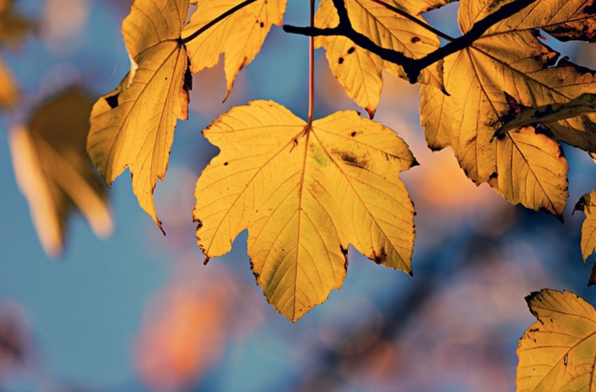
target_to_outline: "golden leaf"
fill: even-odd
[[[515,128],[539,123],[544,124],[580,116],[588,113],[592,113],[596,112],[596,94],[586,93],[564,104],[550,104],[533,108],[529,108],[524,110],[513,119],[502,126],[496,133],[499,134]]]
[[[131,70],[114,91],[100,98],[94,106],[91,116],[91,128],[87,145],[87,150],[95,166],[109,185],[129,166],[131,174],[133,190],[141,206],[153,219],[162,231],[161,223],[157,217],[153,197],[153,193],[158,178],[164,180],[177,119],[186,120],[188,115],[188,92],[190,85],[186,50],[179,37],[188,12],[189,0],[176,0],[161,2],[150,0],[136,0],[129,15],[124,20],[122,30],[132,64]]]
[[[593,390],[596,386],[596,379],[594,375],[594,363],[596,359],[596,312],[591,305],[571,292],[545,289],[539,292],[535,292],[526,298],[530,310],[537,320],[524,334],[519,343],[517,351],[519,359],[516,382],[518,392],[547,392]]]
[[[107,205],[104,186],[89,161],[84,147],[89,127],[88,119],[93,102],[89,96],[75,88],[64,92],[48,101],[35,111],[27,125],[14,128],[10,134],[10,144],[15,172],[18,183],[29,204],[33,221],[38,235],[46,253],[53,256],[62,252],[64,233],[68,216],[75,208],[79,208],[96,234],[103,237],[108,235],[112,229],[112,220]]]
[[[281,25],[286,6],[287,0],[259,0],[237,11],[214,26],[207,33],[197,37],[186,44],[191,62],[191,72],[196,73],[204,69],[215,66],[219,61],[220,54],[225,54],[225,71],[227,82],[226,98],[232,90],[235,78],[239,71],[253,60],[259,52],[272,25]],[[199,5],[188,25],[184,28],[182,36],[186,38],[225,12],[242,3],[242,0],[191,0],[191,3]]]
[[[596,250],[596,213],[596,192],[594,191],[582,196],[575,206],[574,211],[577,210],[581,211],[587,216],[583,223],[581,231],[581,248],[584,261]]]
[[[380,124],[363,118],[353,111],[340,112],[316,121],[309,127],[284,107],[274,102],[254,101],[248,105],[234,108],[222,116],[203,132],[206,138],[221,149],[221,153],[211,161],[197,182],[194,219],[200,222],[197,231],[198,244],[207,258],[219,256],[230,251],[233,240],[241,231],[248,229],[248,249],[253,271],[269,302],[282,314],[293,321],[327,298],[331,289],[338,289],[344,280],[347,264],[347,248],[350,243],[364,255],[377,263],[411,273],[411,257],[414,241],[414,208],[407,191],[398,174],[416,164],[408,146],[394,132]]]
[[[16,87],[13,80],[13,77],[9,69],[4,62],[0,56],[0,107],[6,108],[12,106],[16,102],[17,98],[17,94]]]
[[[572,25],[565,23],[573,16],[574,21],[587,18],[587,2],[578,0],[564,0],[560,1],[538,0],[533,6],[494,25],[469,47],[446,58],[444,64],[445,87],[451,96],[438,97],[439,92],[432,88],[424,88],[421,116],[427,138],[432,148],[442,148],[450,144],[460,164],[470,179],[477,183],[488,182],[508,200],[536,210],[545,209],[556,216],[562,213],[567,195],[566,162],[563,155],[558,153],[550,139],[558,140],[589,151],[596,151],[596,116],[583,116],[548,124],[547,129],[539,129],[540,136],[531,138],[531,144],[520,144],[519,137],[510,132],[498,138],[492,138],[500,124],[509,120],[526,108],[555,103],[567,103],[583,93],[596,90],[596,79],[593,73],[563,59],[557,63],[558,54],[541,43],[537,37],[537,28],[552,31],[556,29],[570,29]],[[461,1],[458,23],[465,34],[474,24],[499,8],[490,0],[475,1]],[[506,180],[525,167],[529,168],[527,181],[510,183],[505,189]],[[519,155],[513,166],[503,160]],[[503,156],[501,152],[512,148],[514,153]],[[529,156],[536,148],[541,152]],[[500,181],[491,181],[497,175]]]
[[[405,77],[403,69],[354,44],[350,39],[340,36],[320,36],[315,39],[316,48],[324,47],[331,71],[352,99],[373,117],[379,102],[380,95],[383,85],[382,71],[385,69],[398,76]],[[440,42],[435,35],[414,22],[399,15],[383,6],[367,0],[347,0],[345,3],[353,28],[368,37],[378,46],[398,51],[411,58],[420,58],[440,47]],[[339,18],[332,0],[322,0],[315,18],[315,26],[321,28],[332,28],[338,26]],[[420,83],[432,85],[439,88],[443,88],[442,69],[442,62],[438,62],[422,71],[418,80]],[[414,2],[406,2],[386,1],[390,5],[398,8],[424,21],[418,14],[431,5],[424,1]]]

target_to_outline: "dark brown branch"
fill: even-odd
[[[410,83],[416,83],[419,75],[422,70],[440,60],[465,48],[469,47],[489,29],[499,22],[516,14],[538,0],[517,0],[507,4],[483,19],[475,23],[467,33],[423,57],[419,59],[410,58],[398,51],[381,47],[376,44],[367,37],[355,30],[351,24],[345,5],[344,0],[332,0],[337,10],[340,21],[337,27],[320,29],[322,28],[300,27],[288,25],[282,26],[285,32],[310,36],[344,36],[350,39],[357,45],[377,55],[383,59],[403,67]]]

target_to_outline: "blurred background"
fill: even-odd
[[[18,189],[7,138],[17,124],[24,123],[38,104],[67,88],[79,85],[96,98],[116,87],[130,66],[119,26],[130,9],[130,0],[17,0],[14,11],[34,25],[32,31],[14,43],[4,39],[0,52],[20,91],[18,105],[2,112],[0,130],[0,391],[323,391],[514,391],[517,341],[533,321],[523,297],[542,288],[567,289],[596,304],[596,295],[586,287],[592,261],[585,267],[580,252],[579,239],[583,213],[570,214],[576,201],[595,186],[596,166],[587,153],[564,147],[570,166],[570,195],[563,225],[551,216],[511,206],[484,184],[478,188],[465,178],[450,149],[433,154],[426,146],[418,116],[418,88],[388,75],[376,119],[395,130],[407,141],[420,164],[402,175],[417,207],[414,277],[375,265],[351,249],[348,275],[341,290],[332,292],[328,301],[293,324],[274,311],[255,284],[246,253],[246,232],[237,239],[232,252],[203,266],[192,219],[194,185],[203,168],[218,151],[204,140],[199,132],[224,111],[253,99],[273,99],[304,118],[307,112],[307,38],[287,34],[274,26],[258,58],[241,72],[229,99],[222,105],[225,87],[222,65],[194,76],[189,122],[178,122],[168,173],[156,189],[157,210],[168,235],[164,237],[138,205],[125,172],[108,193],[115,226],[109,239],[97,239],[79,212],[68,216],[65,250],[57,257],[46,256],[34,228],[27,202]],[[338,110],[357,109],[330,73],[323,50],[317,51],[316,118]],[[585,66],[596,68],[596,48],[585,44],[561,44],[552,39],[546,43]],[[427,14],[427,20],[450,35],[457,36],[457,3]],[[308,2],[291,1],[284,23],[304,26],[308,20]],[[11,2],[0,0],[0,9]]]

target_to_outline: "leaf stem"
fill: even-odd
[[[308,115],[307,126],[309,130],[312,125],[314,114],[314,81],[315,77],[314,72],[314,36],[310,36],[309,39],[309,98]],[[314,27],[315,4],[315,0],[310,0],[310,28]]]
[[[448,41],[454,41],[455,39],[421,20],[400,9],[395,7],[380,0],[370,0],[372,2],[382,6],[391,11],[409,20],[423,28]]]
[[[253,3],[258,0],[245,0],[245,1],[233,7],[227,11],[223,13],[200,28],[188,37],[180,39],[180,43],[184,45],[185,44],[191,41],[199,36],[204,32],[213,26],[229,16],[249,5]]]

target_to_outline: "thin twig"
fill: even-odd
[[[314,54],[314,38],[312,35],[309,39],[309,95],[308,118],[307,126],[309,129],[312,125],[314,114]],[[310,26],[314,27],[315,4],[315,0],[310,0]]]
[[[283,25],[283,30],[289,33],[311,36],[343,36],[348,38],[360,47],[373,53],[387,61],[403,67],[410,83],[416,83],[419,75],[422,70],[452,54],[469,47],[489,29],[499,22],[519,12],[538,0],[518,0],[505,5],[495,12],[475,23],[467,33],[419,59],[414,59],[406,56],[401,52],[391,49],[380,47],[366,36],[353,29],[343,0],[332,0],[337,10],[340,21],[337,27],[331,28],[302,27],[287,25]]]

